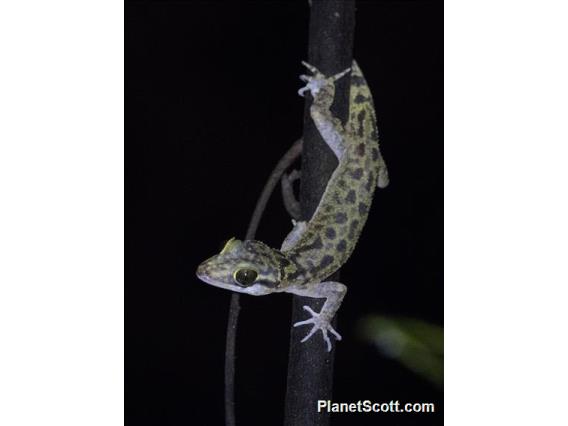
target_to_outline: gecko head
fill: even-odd
[[[259,241],[250,240],[240,241],[232,237],[224,246],[220,253],[208,259],[199,265],[196,274],[198,278],[208,284],[230,290],[253,295],[264,295],[274,292],[280,281],[280,271],[272,249]]]

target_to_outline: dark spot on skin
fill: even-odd
[[[325,229],[325,234],[328,239],[333,239],[336,237],[336,233],[334,229],[330,227],[329,227]]]
[[[371,139],[374,140],[378,140],[378,136],[376,128],[375,127],[372,131],[371,135]]]
[[[283,256],[279,257],[278,258],[278,266],[279,272],[282,278],[284,275],[285,270],[291,263],[291,262]]]
[[[354,170],[351,174],[352,177],[357,180],[360,180],[363,174],[363,169],[361,168],[357,168],[359,169]]]
[[[297,262],[295,265],[296,269],[295,271],[289,274],[288,274],[286,278],[289,280],[294,280],[304,275],[306,271],[306,270],[301,267]]]
[[[263,280],[258,280],[257,279],[256,284],[259,284],[263,286],[272,288],[277,287],[277,282],[273,281]]]
[[[372,157],[373,161],[376,161],[378,159],[379,153],[378,149],[377,148],[373,148],[372,151]]]
[[[299,278],[304,272],[304,271],[299,268],[294,272],[289,274],[288,273],[287,279],[290,281],[292,281]]]
[[[353,220],[353,222],[351,222],[349,232],[348,237],[351,241],[355,236],[355,232],[359,224],[359,221],[357,220]]]
[[[365,190],[369,192],[372,190],[375,182],[375,176],[372,174],[370,174],[367,182],[365,185]]]
[[[358,208],[359,213],[362,215],[366,214],[368,212],[369,208],[366,204],[362,203],[359,203]]]
[[[290,258],[291,263],[295,264],[299,263],[297,262],[298,260],[298,256],[300,255],[296,254],[292,254],[288,255],[289,260]]]
[[[366,144],[362,143],[358,145],[355,150],[356,154],[360,156],[364,156],[365,152],[365,145]]]
[[[347,217],[345,213],[337,213],[335,217],[335,222],[339,224],[345,223],[347,221]]]
[[[361,110],[357,116],[358,121],[359,123],[359,127],[357,131],[358,135],[361,137],[363,136],[364,130],[364,122],[366,114],[366,110]]]
[[[345,180],[341,179],[338,182],[338,186],[341,188],[345,188],[346,184]]]
[[[358,104],[366,102],[369,99],[361,94],[357,94],[357,95],[354,100],[355,103]]]
[[[313,245],[315,249],[319,249],[323,248],[323,243],[321,237],[317,236],[319,237],[314,241]]]
[[[353,204],[355,203],[356,199],[356,194],[354,190],[350,190],[345,199],[348,203]]]
[[[352,74],[351,77],[351,84],[357,86],[361,86],[366,85],[365,79],[361,76],[360,75]]]
[[[312,243],[304,246],[303,249],[307,251],[308,250],[314,250],[312,249],[318,250],[322,248],[323,248],[323,241],[322,243],[321,237],[318,236]]]
[[[344,252],[346,249],[347,244],[345,240],[341,240],[337,245],[337,250],[341,252]]]
[[[323,269],[332,263],[334,259],[333,256],[327,255],[325,255],[322,259],[320,263],[319,267]]]

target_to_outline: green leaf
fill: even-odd
[[[417,319],[402,317],[389,317],[377,315],[371,315],[361,320],[359,330],[360,334],[363,339],[376,345],[383,355],[396,360],[409,369],[439,387],[443,387],[443,328]]]

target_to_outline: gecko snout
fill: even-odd
[[[206,275],[207,269],[205,262],[203,263],[201,263],[197,268],[196,272],[196,276],[201,279],[203,277]]]

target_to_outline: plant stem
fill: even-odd
[[[289,426],[321,426],[329,424],[329,413],[318,413],[317,400],[331,400],[332,393],[334,350],[328,353],[322,339],[313,338],[304,343],[299,343],[307,331],[303,328],[292,328],[291,332],[284,425]],[[309,36],[308,62],[327,75],[333,75],[351,66],[355,16],[355,7],[354,0],[314,0],[311,9]],[[309,220],[317,207],[331,175],[337,164],[335,156],[322,139],[309,114],[311,99],[307,99],[304,118],[304,147],[302,155],[300,198],[302,216],[303,220]],[[337,81],[335,100],[331,111],[343,122],[347,120],[349,108],[349,77]],[[324,300],[293,296],[292,323],[306,319],[302,307],[306,305],[319,312]],[[331,278],[338,279],[335,273]]]

